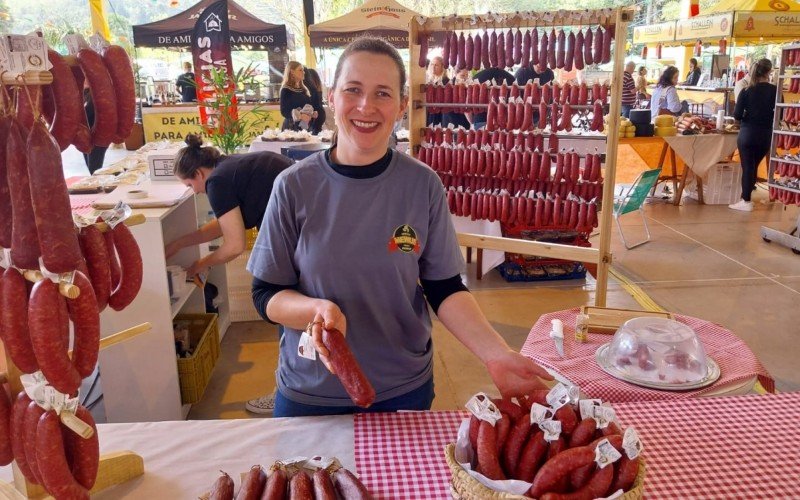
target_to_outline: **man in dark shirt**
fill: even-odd
[[[195,76],[192,70],[192,64],[188,62],[183,63],[184,73],[180,75],[176,82],[176,87],[181,96],[182,102],[195,102],[197,99],[195,81]]]
[[[546,68],[541,72],[537,72],[532,63],[528,66],[520,67],[515,73],[514,75],[517,85],[524,86],[529,81],[539,80],[539,85],[544,85],[554,80],[554,73],[551,68]]]
[[[477,72],[472,79],[482,83],[493,80],[500,86],[504,80],[507,85],[512,85],[514,82],[514,77],[508,72],[499,68],[488,68]],[[487,118],[487,112],[483,112],[481,113],[476,113],[473,117],[473,125],[474,129],[479,130],[485,126]]]

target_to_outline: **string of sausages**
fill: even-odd
[[[128,306],[138,293],[142,280],[142,262],[139,246],[123,222],[103,233],[94,224],[80,229],[74,223],[61,160],[61,150],[84,135],[89,139],[80,146],[102,145],[125,137],[131,129],[118,128],[116,111],[121,103],[114,95],[116,80],[127,73],[114,66],[129,60],[111,46],[101,55],[86,49],[77,54],[79,66],[71,69],[56,52],[50,51],[54,80],[50,86],[16,86],[10,95],[3,95],[0,117],[0,220],[7,221],[0,230],[0,249],[7,257],[0,282],[0,337],[12,362],[26,375],[41,371],[48,385],[64,395],[75,397],[83,379],[93,373],[98,359],[100,332],[99,313],[108,305],[118,311]],[[28,482],[42,485],[55,498],[88,498],[98,470],[99,452],[96,434],[87,439],[65,429],[54,409],[45,410],[22,391],[8,399],[6,391],[0,391],[0,461],[4,466],[14,459]],[[86,75],[95,101],[96,121],[91,133],[80,127],[85,118],[77,80],[79,75]],[[88,411],[80,405],[74,414],[88,426],[96,427]],[[133,95],[132,71],[129,82],[117,86]],[[70,358],[70,324],[73,332],[73,352]],[[100,85],[95,81],[103,75],[110,77]]]
[[[611,49],[615,34],[615,24],[611,24],[604,26],[596,26],[594,30],[590,27],[583,29],[569,28],[556,30],[518,29],[484,31],[479,33],[453,31],[445,33],[442,48],[442,58],[445,65],[459,70],[464,69],[479,70],[483,68],[511,68],[518,65],[527,66],[533,64],[539,73],[546,69],[581,70],[594,64],[605,64],[611,61]],[[420,67],[427,67],[428,41],[428,34],[420,32],[418,42],[421,48],[418,63]]]
[[[472,415],[470,419],[469,434],[470,443],[477,456],[476,470],[491,480],[515,479],[533,484],[525,496],[542,499],[583,498],[589,499],[604,497],[619,490],[628,491],[636,480],[641,459],[637,456],[631,459],[623,445],[623,433],[619,426],[612,422],[600,429],[594,417],[581,418],[580,414],[570,403],[556,410],[553,419],[560,422],[561,432],[557,439],[548,442],[539,426],[531,423],[530,408],[534,403],[547,407],[546,395],[548,391],[538,391],[518,404],[510,400],[492,400],[503,417],[493,425]],[[620,459],[602,468],[595,463],[597,446],[604,440],[608,440],[609,444],[621,454]]]
[[[287,467],[279,463],[270,467],[269,475],[260,465],[255,465],[243,476],[240,488],[234,497],[238,500],[287,500],[292,499],[315,500],[371,500],[373,497],[359,479],[349,469],[343,468],[331,471],[319,467],[311,475],[303,468],[293,466]],[[208,496],[209,500],[233,500],[235,489],[234,481],[228,474],[223,472],[214,483]]]
[[[44,86],[30,86],[24,91],[19,89],[17,97],[17,114],[23,126],[29,130],[34,120],[34,109],[40,111],[61,151],[73,144],[80,152],[89,154],[93,146],[106,147],[113,142],[121,143],[130,135],[134,122],[136,101],[132,64],[125,50],[119,46],[112,45],[105,48],[101,54],[90,49],[81,49],[74,58],[65,58],[52,49],[48,50],[48,58],[52,66],[53,84]],[[88,83],[95,111],[93,125],[89,127],[84,108],[83,90],[84,82]]]

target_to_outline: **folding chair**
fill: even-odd
[[[631,249],[644,244],[650,241],[651,237],[644,213],[642,207],[650,191],[656,183],[659,177],[661,171],[660,167],[642,172],[628,189],[619,196],[615,196],[613,214],[621,237],[626,248]],[[647,238],[630,246],[626,240],[619,219],[623,215],[632,212],[638,210],[642,218]]]

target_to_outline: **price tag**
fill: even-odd
[[[496,406],[485,393],[476,393],[464,406],[475,416],[480,420],[487,421],[493,426],[502,418],[502,414]]]
[[[313,337],[304,331],[300,336],[298,344],[297,352],[300,357],[314,361],[317,359],[317,352],[314,344]]]
[[[554,411],[550,408],[539,404],[538,403],[534,403],[531,408],[530,415],[531,425],[537,425],[547,420],[552,419],[554,415]]]
[[[613,447],[607,439],[605,439],[599,443],[595,451],[595,460],[598,465],[598,467],[603,468],[615,462],[620,459],[622,455]]]
[[[88,49],[91,47],[89,45],[82,35],[78,34],[68,34],[63,37],[63,41],[67,47],[69,55],[76,55],[80,50],[84,49]]]
[[[546,396],[547,402],[553,409],[555,411],[574,400],[577,401],[579,392],[576,387],[568,387],[561,383],[557,383]]]
[[[599,399],[584,399],[579,402],[580,415],[582,420],[589,418],[595,418],[595,407],[601,405],[602,401]]]
[[[0,253],[0,268],[7,269],[11,267],[12,265],[10,249],[2,248],[2,250]]]
[[[90,48],[101,54],[104,50],[106,48],[110,45],[108,41],[98,33],[96,33],[90,36],[88,44],[89,44]]]
[[[623,448],[628,458],[632,460],[638,457],[641,453],[643,449],[643,445],[633,427],[628,427],[625,431],[623,437]]]
[[[544,439],[548,442],[556,441],[560,437],[561,431],[561,422],[556,420],[549,419],[539,423],[539,428],[543,431],[544,435]]]

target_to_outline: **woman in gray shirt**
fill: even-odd
[[[346,334],[346,341],[376,392],[376,400],[367,411],[428,410],[434,398],[430,304],[443,324],[485,365],[501,394],[507,397],[522,395],[544,387],[540,379],[550,378],[542,368],[513,350],[491,326],[460,279],[464,265],[440,180],[430,168],[408,156],[388,149],[388,141],[395,122],[401,118],[409,101],[404,92],[405,70],[398,51],[380,39],[359,39],[348,46],[339,60],[328,99],[339,129],[331,150],[305,159],[278,176],[248,267],[254,277],[253,301],[265,319],[285,326],[281,347],[274,416],[328,415],[364,411],[353,404],[338,379],[325,368],[327,351],[321,341],[322,328],[335,328]],[[298,355],[299,337],[307,329],[324,364]]]

